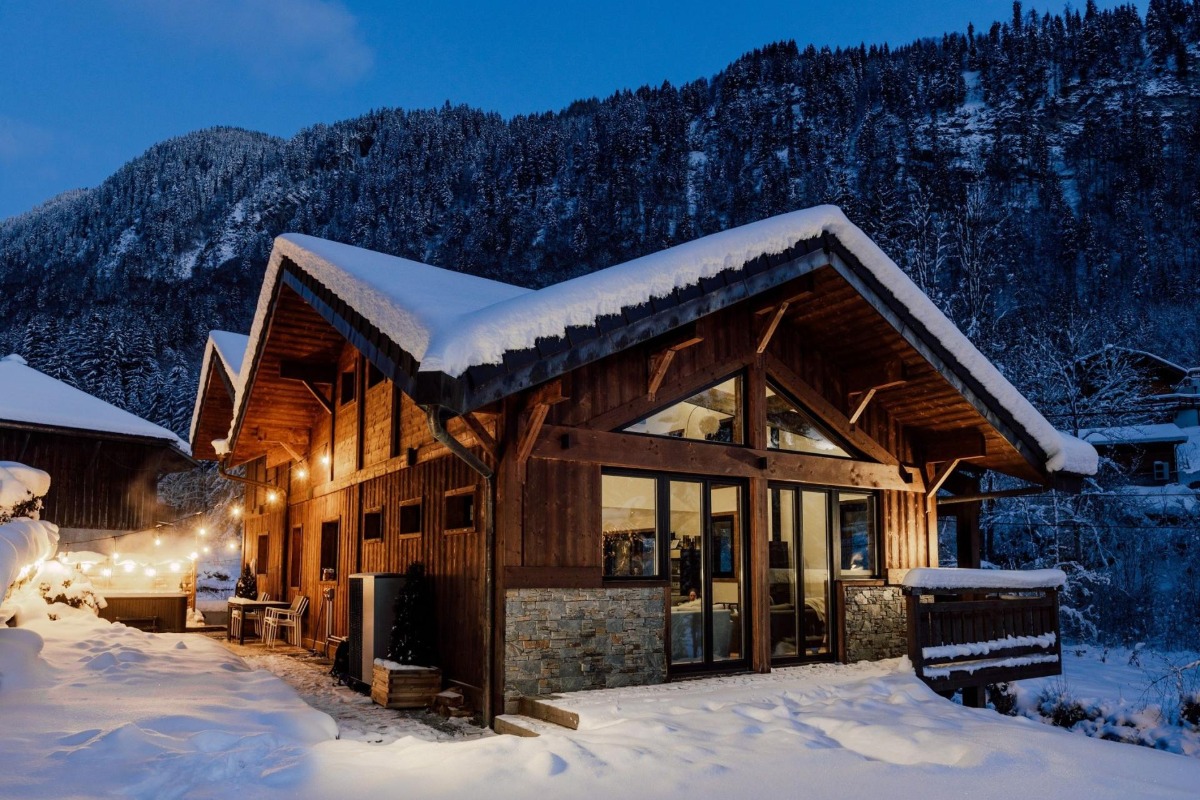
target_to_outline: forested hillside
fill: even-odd
[[[822,202],[837,203],[890,253],[1017,382],[1051,407],[1056,400],[1023,380],[1029,338],[1049,336],[1049,348],[1061,355],[1116,340],[1196,361],[1200,332],[1194,312],[1200,266],[1200,5],[1182,0],[1153,0],[1144,19],[1131,7],[1037,16],[1015,4],[1011,20],[908,44],[829,51],[782,42],[748,54],[711,79],[621,92],[603,100],[580,101],[560,113],[507,119],[461,106],[425,111],[381,110],[334,125],[309,128],[288,141],[236,129],[210,129],[161,143],[95,188],[69,193],[0,226],[0,349],[183,433],[187,422],[202,341],[209,327],[245,330],[273,235],[302,231],[528,286],[543,285],[735,225]]]

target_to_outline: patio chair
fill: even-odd
[[[255,625],[259,627],[258,634],[261,636],[263,632],[259,624],[261,621],[261,612],[255,611],[243,612],[243,609],[236,607],[231,612],[231,617],[230,628],[231,636],[240,637],[243,622],[248,622],[252,624],[252,631]],[[261,591],[258,597],[259,601],[270,601],[270,593],[266,591]]]
[[[291,643],[298,646],[300,642],[300,626],[302,618],[308,604],[308,598],[303,595],[297,595],[289,609],[267,609],[264,621],[264,641],[268,647],[273,647],[279,628],[289,629],[295,632]],[[285,643],[287,638],[285,632]]]

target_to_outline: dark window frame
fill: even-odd
[[[766,449],[783,454],[793,453],[840,460],[873,460],[866,458],[837,432],[834,425],[832,425],[809,407],[799,400],[768,372],[764,382],[766,388],[785,400],[800,412],[809,417],[817,424],[833,443],[842,449],[848,455],[803,451],[770,446],[769,422],[766,418],[766,396],[763,397],[764,418],[763,422],[764,428],[763,432]]]
[[[402,501],[397,504],[397,517],[398,535],[400,539],[412,539],[419,538],[424,535],[425,519],[423,504],[423,496]],[[417,508],[418,525],[416,530],[406,530],[405,509]]]
[[[357,370],[353,368],[340,372],[338,390],[338,405],[343,406],[355,402],[358,394],[357,385]]]
[[[685,392],[633,420],[621,423],[614,428],[613,432],[628,435],[689,442],[726,447],[750,448],[750,432],[749,405],[746,394],[751,384],[748,369],[742,368],[729,373],[720,378]],[[739,379],[741,399],[740,407],[734,417],[738,419],[741,427],[741,442],[725,442],[627,430],[629,427],[643,422],[671,407],[686,401],[691,397],[723,384],[732,379]]]
[[[477,532],[479,524],[478,486],[470,486],[446,491],[443,496],[443,533],[450,535]],[[469,497],[471,503],[470,524],[462,526],[451,526],[451,502],[458,502],[458,498]]]
[[[336,581],[338,579],[340,552],[341,518],[322,520],[320,530],[319,577],[322,582]],[[333,570],[333,579],[325,579],[326,570]],[[329,530],[333,530],[332,538],[327,538]],[[330,563],[329,555],[332,550],[332,563]],[[333,541],[332,546],[328,545],[327,541]]]
[[[383,506],[378,506],[363,510],[362,519],[362,540],[365,542],[382,542],[385,538],[385,525],[384,510]],[[369,535],[368,517],[377,517],[377,527],[375,535]]]

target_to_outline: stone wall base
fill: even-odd
[[[845,627],[843,632],[845,639],[844,644],[845,660],[850,663],[862,660],[877,660],[902,656],[907,654],[907,626],[904,597],[899,586],[863,585],[844,582],[843,591]]]
[[[664,592],[661,586],[593,589],[515,589],[506,591],[505,674],[504,696],[506,713],[515,713],[518,697],[593,689],[660,683],[666,679],[666,665],[664,635]]]

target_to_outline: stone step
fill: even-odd
[[[518,712],[521,716],[531,717],[555,725],[577,731],[579,724],[579,716],[576,712],[567,711],[543,700],[532,697],[524,696],[519,699]]]
[[[525,737],[537,737],[545,733],[563,732],[565,729],[561,726],[539,719],[518,714],[497,715],[493,721],[493,730],[498,734]]]

